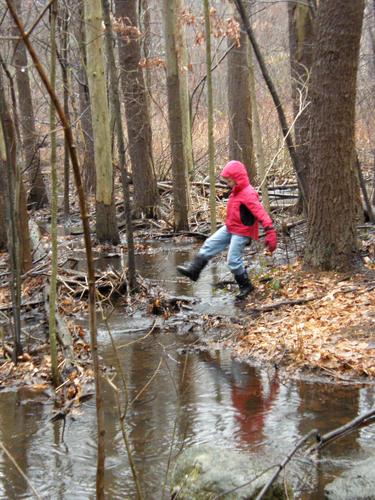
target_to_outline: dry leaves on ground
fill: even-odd
[[[375,273],[370,271],[348,277],[337,273],[319,273],[311,274],[303,271],[298,263],[292,266],[283,266],[276,271],[271,282],[259,285],[255,294],[245,307],[250,313],[263,305],[274,305],[281,301],[286,302],[306,298],[312,300],[300,305],[285,305],[260,314],[250,320],[244,335],[235,348],[238,354],[249,357],[271,361],[285,366],[290,370],[303,368],[323,370],[339,378],[347,378],[355,376],[375,377]]]

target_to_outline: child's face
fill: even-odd
[[[222,177],[222,179],[228,186],[232,188],[236,185],[236,181],[233,178],[229,177]]]

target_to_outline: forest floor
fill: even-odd
[[[236,355],[243,359],[267,362],[282,367],[291,373],[300,372],[327,375],[336,380],[364,380],[375,379],[375,264],[368,264],[357,273],[349,274],[327,272],[313,273],[304,271],[298,260],[295,264],[274,269],[266,282],[261,278],[256,284],[256,289],[248,299],[244,308],[250,318],[241,334],[236,337],[235,341],[229,340],[228,345]]]
[[[241,325],[232,324],[233,332],[223,343],[235,356],[253,363],[270,363],[289,372],[325,375],[337,381],[375,381],[375,235],[371,228],[362,241],[361,253],[364,258],[364,266],[355,273],[309,272],[304,270],[300,261],[267,269],[254,278],[255,290],[240,306],[242,314]],[[6,253],[0,255],[0,285],[0,387],[27,385],[37,391],[49,388],[51,365],[48,340],[48,310],[46,302],[46,279],[49,275],[50,261],[49,251],[50,237],[47,230],[40,242],[44,255],[30,273],[24,277],[22,285],[24,353],[15,365],[11,358],[12,333],[7,325],[12,314]],[[85,316],[87,309],[87,282],[83,271],[71,270],[67,262],[83,251],[81,235],[60,236],[59,246],[64,249],[59,269],[59,329],[73,339],[70,346],[60,337],[59,361],[63,376],[63,400],[80,397],[93,379],[89,335],[74,318]],[[136,295],[130,296],[123,292],[126,288],[126,272],[96,273],[100,307],[105,307],[112,299],[121,301],[121,305],[139,309],[150,315],[160,314],[169,317],[179,310],[175,301],[158,304],[159,299],[152,298],[146,283],[142,281]],[[99,246],[95,250],[100,254],[119,254],[127,248]],[[204,215],[201,220],[195,215],[195,232],[204,232],[208,228]],[[160,234],[170,231],[170,224],[160,224]],[[284,222],[278,220],[278,229],[284,228]],[[142,241],[138,240],[138,251],[142,252]],[[73,363],[66,358],[69,352],[74,359]]]

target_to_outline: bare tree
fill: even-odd
[[[85,5],[85,21],[87,64],[87,71],[90,93],[94,139],[95,164],[96,168],[96,234],[99,241],[116,244],[120,242],[116,219],[113,191],[113,169],[111,149],[111,140],[105,69],[103,47],[102,29],[103,20],[101,0],[86,0]]]
[[[77,11],[75,27],[75,34],[79,47],[79,57],[77,77],[80,111],[84,151],[82,168],[84,180],[85,190],[88,193],[95,193],[96,187],[96,179],[95,160],[92,119],[89,88],[87,79],[86,66],[87,62],[86,53],[85,32],[83,14],[83,0],[79,0]]]
[[[133,230],[131,212],[131,202],[129,180],[126,158],[126,154],[124,134],[121,112],[121,106],[118,77],[115,59],[113,33],[110,15],[109,0],[102,0],[103,7],[104,21],[106,29],[105,37],[106,41],[106,47],[110,84],[110,98],[114,115],[115,127],[119,155],[120,169],[124,200],[124,213],[126,225],[126,230],[128,253],[128,272],[129,286],[131,290],[136,290],[136,277],[135,254]]]
[[[213,128],[213,99],[212,78],[211,65],[212,67],[211,46],[211,34],[210,9],[209,0],[204,0],[205,28],[206,48],[207,94],[208,133],[208,150],[209,168],[210,190],[210,209],[211,231],[213,233],[217,230],[216,213],[216,189],[215,185],[216,181],[214,162],[214,151]]]
[[[35,208],[41,208],[47,204],[48,200],[45,183],[41,173],[40,162],[40,156],[38,142],[38,135],[36,129],[31,87],[29,77],[27,54],[23,41],[16,39],[14,42],[14,62],[16,69],[16,79],[18,90],[19,99],[18,100],[22,119],[21,121],[24,155],[25,159],[26,169],[29,173],[30,183],[29,201],[35,205]],[[14,0],[14,4],[19,15],[21,15],[21,0]],[[16,27],[14,29],[16,35],[18,35],[18,31]]]
[[[134,190],[135,209],[139,211],[148,217],[154,217],[158,201],[158,193],[153,166],[152,147],[152,136],[148,105],[147,94],[142,69],[140,65],[141,52],[137,6],[137,0],[115,0],[115,7],[116,16],[124,25],[118,29],[119,55],[121,70],[121,79],[125,104],[125,109],[128,137],[128,146],[132,167]]]
[[[249,59],[248,60],[249,41],[246,33],[241,31],[239,35],[239,40],[228,54],[228,103],[229,125],[229,160],[240,160],[246,166],[251,180],[254,180],[256,176],[256,170],[254,160],[252,137],[252,111],[251,107]],[[233,45],[233,40],[228,39],[229,46]]]
[[[171,146],[174,204],[174,225],[176,230],[188,229],[188,219],[190,207],[189,193],[188,172],[191,171],[192,161],[189,102],[187,98],[187,89],[186,74],[182,74],[185,52],[185,42],[180,18],[181,10],[181,0],[163,0],[165,28],[168,100],[169,132]]]
[[[306,204],[308,203],[309,195],[309,181],[310,159],[309,149],[310,145],[310,106],[307,106],[304,111],[300,113],[302,103],[309,100],[309,80],[312,62],[313,36],[313,20],[314,12],[311,6],[307,3],[303,3],[289,2],[288,9],[289,31],[289,39],[291,72],[293,107],[295,119],[300,114],[295,123],[294,129],[295,135],[295,146],[301,167],[299,175],[302,183],[306,188]],[[305,212],[307,213],[307,206],[305,206]]]

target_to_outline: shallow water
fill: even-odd
[[[375,392],[373,387],[336,386],[315,381],[281,381],[273,368],[256,368],[232,360],[228,352],[216,350],[205,352],[185,349],[186,337],[178,335],[173,328],[158,329],[141,342],[155,318],[142,314],[126,315],[118,309],[110,318],[111,333],[116,343],[122,369],[126,372],[130,405],[127,417],[129,436],[136,465],[147,499],[168,498],[168,465],[182,448],[199,444],[244,450],[250,453],[258,452],[283,459],[299,438],[315,427],[323,434],[375,406]],[[13,456],[41,497],[47,499],[91,499],[95,497],[96,447],[96,421],[94,400],[84,403],[79,411],[67,419],[63,443],[61,422],[50,423],[53,407],[46,396],[33,397],[24,392],[0,392],[0,441]],[[222,261],[205,270],[201,280],[196,285],[176,276],[175,266],[192,255],[191,245],[164,243],[150,246],[145,254],[137,256],[137,265],[145,279],[156,281],[172,294],[194,296],[200,300],[192,306],[194,312],[235,316],[243,314],[234,304],[232,296],[227,291],[217,290],[212,285],[219,280],[230,278]],[[322,453],[322,460],[317,463],[309,463],[309,476],[306,480],[306,491],[298,494],[298,498],[322,499],[324,485],[357,460],[364,459],[375,452],[375,428],[367,427],[334,443]],[[106,498],[114,499],[135,498],[133,483],[122,438],[113,389],[104,382],[106,433]],[[0,499],[32,498],[31,490],[4,452],[0,451]],[[107,366],[117,366],[106,325],[99,323],[99,338],[102,355]],[[117,377],[114,382],[121,385]]]

